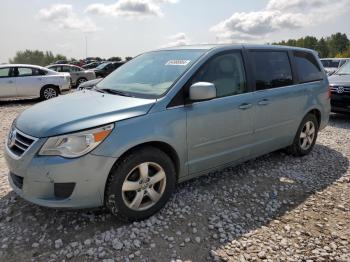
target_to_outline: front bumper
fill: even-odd
[[[345,113],[350,113],[350,94],[340,94],[332,93],[331,100],[331,110],[332,112]]]
[[[92,154],[88,154],[82,157],[74,159],[68,159],[56,156],[39,156],[36,154],[43,144],[46,139],[40,139],[19,159],[13,158],[9,148],[5,145],[5,158],[10,171],[9,176],[9,182],[14,191],[23,198],[31,202],[42,206],[60,208],[86,208],[103,206],[104,200],[104,190],[106,181],[109,173],[116,159],[110,157],[98,156]],[[62,189],[65,190],[62,194]]]

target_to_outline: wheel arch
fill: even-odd
[[[176,174],[176,181],[178,181],[180,172],[180,159],[178,154],[174,148],[173,146],[172,146],[168,143],[161,141],[151,141],[147,142],[144,142],[133,146],[124,151],[116,160],[109,173],[108,177],[109,177],[115,166],[118,162],[126,156],[145,147],[153,147],[158,149],[165,153],[168,157],[169,156],[173,163],[175,168]],[[109,178],[107,178],[106,183],[108,179]]]
[[[41,87],[40,92],[40,97],[41,95],[43,90],[47,87],[53,87],[57,89],[58,93],[58,94],[62,94],[61,93],[59,86],[54,84],[45,84],[45,85]]]
[[[320,126],[321,122],[321,113],[319,109],[315,108],[311,109],[310,109],[305,116],[309,114],[311,114],[315,115],[316,118],[319,126]]]
[[[108,182],[114,169],[120,160],[122,159],[133,152],[140,150],[141,148],[148,147],[153,147],[158,149],[165,153],[168,157],[169,156],[173,163],[175,168],[176,174],[176,181],[178,181],[180,172],[180,159],[175,149],[169,144],[165,142],[159,141],[148,141],[150,142],[146,142],[135,145],[131,147],[122,153],[114,163],[108,175],[104,185],[103,198],[103,202],[105,202],[105,196]]]

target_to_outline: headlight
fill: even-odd
[[[41,149],[38,155],[56,155],[68,158],[74,158],[79,157],[91,151],[99,145],[111,132],[114,127],[114,124],[110,124],[105,126],[76,133],[69,134],[55,137],[52,137],[47,140]]]

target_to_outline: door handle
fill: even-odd
[[[15,82],[13,80],[9,80],[9,81],[7,82],[11,84]]]
[[[265,106],[263,105],[268,105],[269,104],[269,100],[268,99],[264,99],[260,101],[259,100],[258,105]]]
[[[252,107],[252,104],[246,103],[244,103],[240,105],[239,108],[239,109],[244,110],[248,109]]]

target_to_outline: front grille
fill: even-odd
[[[22,189],[23,185],[23,177],[18,176],[12,173],[10,173],[12,181],[13,181],[14,185],[20,189]]]
[[[28,135],[25,134],[14,128],[14,129],[11,130],[8,138],[7,145],[9,149],[15,156],[20,157],[32,146],[37,139]]]
[[[331,91],[332,93],[341,94],[350,94],[350,86],[331,86]]]

